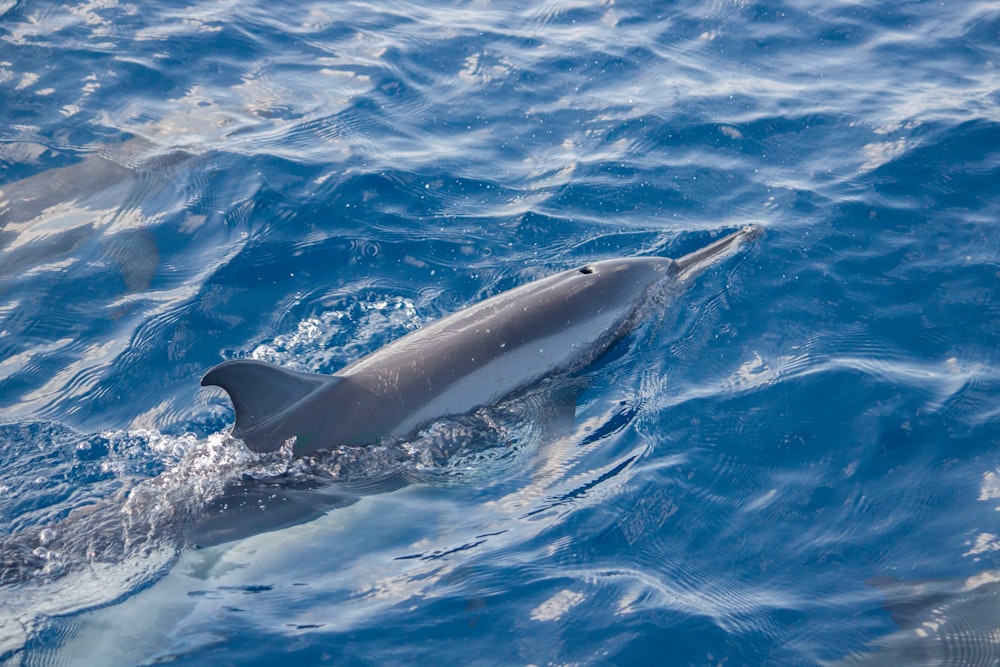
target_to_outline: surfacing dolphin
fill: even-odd
[[[677,260],[659,257],[634,257],[598,261],[509,290],[436,321],[389,344],[332,375],[298,372],[256,360],[231,360],[213,367],[200,382],[226,389],[236,410],[233,434],[257,452],[273,451],[294,437],[294,454],[307,455],[338,446],[360,446],[413,433],[420,426],[441,418],[468,413],[478,407],[493,404],[555,372],[583,368],[637,325],[650,292],[670,281],[685,282],[759,233],[752,224]]]
[[[201,384],[222,386],[231,396],[237,413],[233,433],[257,452],[271,452],[294,437],[293,456],[304,456],[343,445],[367,445],[386,438],[405,437],[425,423],[491,405],[553,373],[574,371],[594,360],[639,322],[650,293],[675,281],[682,284],[759,233],[752,225],[677,260],[649,256],[599,261],[515,288],[445,317],[378,350],[331,376],[297,372],[256,361],[239,360],[222,363],[206,373]],[[150,549],[175,553],[184,545],[211,546],[308,521],[334,508],[351,504],[361,496],[406,484],[406,479],[335,480],[329,475],[257,477],[232,462],[209,481],[220,486],[191,495],[187,477],[207,486],[198,473],[206,464],[197,456],[177,470],[147,481],[121,495],[79,508],[61,520],[0,537],[0,587],[36,580],[41,585],[101,564],[109,566],[142,556]],[[0,613],[0,661],[4,660],[4,616]]]

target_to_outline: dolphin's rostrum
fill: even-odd
[[[757,233],[758,227],[748,226],[682,258],[636,257],[598,261],[506,291],[434,322],[391,343],[332,375],[297,372],[256,360],[231,360],[215,366],[203,377],[201,384],[223,387],[231,397],[235,411],[233,434],[255,451],[272,451],[293,437],[295,454],[304,455],[338,446],[374,444],[384,438],[407,435],[422,424],[489,405],[551,373],[579,368],[592,360],[634,327],[647,293],[667,281],[685,281]]]

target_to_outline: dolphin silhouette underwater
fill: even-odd
[[[968,667],[993,667],[1000,663],[1000,644],[996,641],[1000,631],[1000,570],[985,570],[966,578],[936,579],[909,581],[886,577],[878,577],[866,582],[884,595],[883,605],[899,628],[869,643],[864,650],[853,652],[838,661],[819,663],[824,667],[894,667],[898,665],[922,666],[941,665]]]
[[[436,419],[469,413],[477,407],[491,405],[553,373],[578,369],[593,361],[637,325],[650,292],[670,281],[685,282],[759,232],[759,227],[750,225],[679,259],[650,256],[609,259],[586,264],[506,291],[440,319],[394,341],[332,375],[298,372],[257,360],[231,359],[208,370],[200,384],[221,387],[229,394],[236,414],[232,434],[256,452],[274,451],[293,438],[293,453],[300,456],[340,446],[370,445],[391,437],[404,437]]]

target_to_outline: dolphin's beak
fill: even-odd
[[[675,260],[675,265],[677,269],[678,280],[685,281],[694,278],[710,265],[725,255],[734,251],[744,243],[751,241],[763,232],[759,226],[751,224],[736,232],[714,242],[696,251]]]

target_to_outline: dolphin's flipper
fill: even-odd
[[[219,386],[229,394],[235,409],[235,422],[234,435],[247,441],[254,430],[270,421],[322,386],[341,381],[340,377],[295,371],[256,360],[234,360],[216,365],[201,380],[201,386]],[[281,442],[271,443],[275,447],[280,446]],[[255,449],[253,442],[246,442]]]
[[[320,488],[303,488],[283,486],[280,482],[250,480],[240,482],[204,508],[197,521],[188,534],[188,541],[197,548],[205,548],[255,535],[309,522],[333,509],[351,505],[359,499],[359,495]]]

